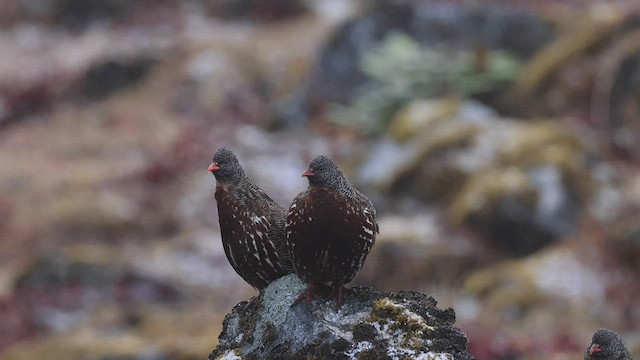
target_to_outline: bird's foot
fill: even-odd
[[[306,299],[307,306],[310,306],[312,298],[316,298],[315,294],[313,294],[313,284],[314,283],[311,282],[307,283],[307,285],[306,290],[299,294],[297,298],[295,300],[293,304],[294,305],[296,305]]]
[[[254,307],[258,305],[260,301],[260,295],[255,295],[257,296],[253,296],[244,306],[241,311],[243,312],[252,307]]]
[[[342,284],[334,284],[333,289],[333,293],[336,300],[337,307],[340,308],[343,302],[343,295],[345,292],[352,293],[353,291],[352,289],[348,288],[347,288]]]

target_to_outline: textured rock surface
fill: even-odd
[[[344,304],[337,310],[332,299],[313,301],[309,308],[305,302],[292,306],[297,295],[305,289],[305,285],[294,275],[288,275],[270,284],[262,294],[248,303],[242,301],[226,316],[218,347],[212,353],[208,359],[235,359],[239,358],[254,359],[385,359],[475,359],[467,351],[467,339],[464,333],[452,326],[455,320],[453,309],[438,310],[434,299],[423,294],[412,291],[392,293],[379,292],[367,287],[354,287],[353,292],[346,295]]]

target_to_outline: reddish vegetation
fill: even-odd
[[[44,329],[37,323],[37,315],[30,312],[28,304],[24,304],[24,299],[17,296],[8,296],[0,299],[0,317],[3,321],[0,321],[0,351],[16,342],[27,339],[34,336]]]

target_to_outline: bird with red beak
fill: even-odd
[[[585,350],[584,357],[585,360],[633,360],[622,339],[618,334],[608,329],[601,328],[595,332],[590,343]]]

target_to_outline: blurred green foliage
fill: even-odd
[[[355,128],[365,134],[377,134],[383,131],[391,118],[403,105],[414,99],[447,96],[469,97],[499,89],[511,83],[514,79],[520,66],[520,62],[508,52],[497,50],[468,49],[462,50],[424,48],[405,33],[393,32],[386,36],[378,47],[372,49],[363,55],[360,65],[361,69],[372,80],[360,88],[352,104],[348,105],[333,104],[330,118],[337,124]]]

